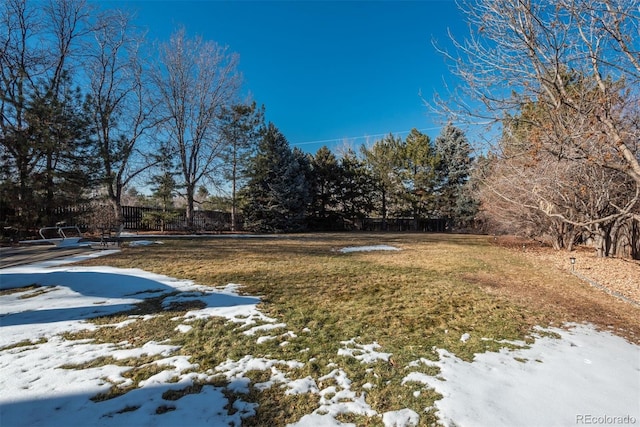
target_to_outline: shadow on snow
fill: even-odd
[[[172,311],[171,305],[166,306],[166,301],[180,302],[198,301],[203,304],[198,308],[224,308],[257,304],[260,299],[253,297],[236,295],[213,290],[209,292],[194,291],[192,287],[186,291],[146,277],[112,272],[86,271],[51,271],[53,272],[17,273],[0,273],[0,289],[15,289],[19,293],[21,288],[33,285],[49,288],[38,288],[24,291],[20,296],[1,296],[0,300],[4,300],[0,312],[0,327],[89,319],[128,311],[150,298],[166,298],[162,311]],[[180,282],[176,281],[177,287]]]
[[[97,385],[87,387],[84,392],[65,394],[54,396],[41,396],[25,400],[4,399],[0,404],[0,417],[2,425],[64,427],[75,424],[74,420],[82,420],[83,425],[114,427],[140,425],[152,425],[156,427],[195,425],[222,426],[241,425],[242,419],[255,414],[253,404],[236,401],[231,415],[229,409],[229,401],[225,394],[225,388],[233,388],[234,379],[225,387],[218,387],[204,384],[197,392],[184,394],[178,399],[164,397],[168,391],[180,391],[193,384],[190,380],[173,383],[157,384],[132,390],[127,393],[111,399],[100,401],[90,400],[100,393],[101,387]]]

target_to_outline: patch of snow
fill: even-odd
[[[175,329],[176,330],[182,333],[186,333],[190,331],[193,327],[189,325],[179,324],[181,325],[177,325]]]
[[[527,426],[576,425],[590,416],[606,414],[610,416],[628,416],[640,421],[640,347],[606,332],[597,332],[591,325],[575,325],[569,330],[553,328],[548,331],[561,335],[560,339],[545,336],[539,337],[529,348],[477,354],[472,362],[466,362],[443,350],[438,350],[441,360],[435,363],[440,369],[443,380],[413,372],[406,376],[403,382],[418,381],[433,388],[444,397],[435,403],[440,419],[447,426],[482,425]]]
[[[387,245],[374,245],[370,246],[361,246],[347,247],[337,250],[342,253],[362,252],[363,251],[367,252],[372,251],[399,251],[400,249],[396,247]]]
[[[310,376],[300,379],[291,381],[286,385],[287,389],[285,394],[290,395],[303,394],[307,393],[311,393],[315,394],[319,392],[319,390],[315,380]]]
[[[174,304],[178,304],[186,302],[201,302],[205,307],[201,309],[189,310],[184,317],[185,321],[188,322],[199,319],[207,319],[213,317],[221,317],[226,319],[235,323],[240,323],[242,327],[250,326],[258,322],[274,322],[276,320],[262,314],[256,307],[257,304],[260,300],[256,297],[238,295],[233,290],[238,288],[234,286],[213,290],[205,287],[198,292],[186,292],[176,296],[168,297],[163,300],[163,307],[169,307]]]
[[[301,368],[305,365],[297,361],[287,361],[263,358],[257,358],[250,355],[247,355],[237,361],[233,361],[229,359],[225,362],[218,365],[215,370],[224,374],[228,378],[232,378],[244,375],[247,372],[255,370],[265,371],[276,365],[283,365],[291,369],[297,368]]]
[[[419,372],[411,372],[403,378],[401,384],[404,385],[407,383],[414,382],[426,384],[430,384],[433,378],[432,376]]]
[[[235,391],[239,393],[249,393],[250,378],[244,377],[248,371],[270,371],[272,374],[270,380],[264,383],[254,384],[254,387],[261,389],[270,388],[275,382],[286,383],[290,381],[283,373],[276,368],[281,365],[289,369],[302,368],[304,364],[297,361],[288,361],[263,358],[258,358],[248,355],[237,361],[229,360],[216,366],[215,371],[224,375],[231,383],[230,387]]]
[[[373,416],[378,414],[366,401],[366,393],[363,392],[359,395],[351,389],[351,381],[342,369],[335,369],[331,372],[323,377],[318,378],[317,382],[321,385],[326,382],[336,384],[330,385],[319,391],[319,407],[314,412],[315,414],[330,415],[335,418],[337,415],[349,413],[366,416]],[[298,426],[308,424],[293,424]]]
[[[382,347],[376,342],[366,345],[356,343],[354,338],[340,343],[346,347],[338,350],[338,355],[351,357],[355,358],[363,363],[374,363],[379,360],[388,361],[392,354],[390,353],[386,353],[375,351]]]
[[[3,425],[29,425],[68,426],[70,419],[82,419],[85,424],[107,427],[126,425],[152,425],[156,426],[199,425],[211,420],[220,425],[241,425],[242,419],[255,414],[256,404],[235,400],[234,407],[238,412],[231,415],[226,407],[229,403],[221,388],[205,386],[200,393],[186,395],[177,401],[167,401],[161,397],[165,391],[182,389],[195,381],[206,382],[209,374],[184,371],[198,369],[184,356],[173,356],[180,347],[149,341],[141,347],[133,347],[126,341],[119,343],[96,344],[88,340],[69,341],[61,337],[63,333],[98,328],[87,319],[125,311],[147,298],[182,292],[185,298],[172,297],[176,303],[197,299],[203,301],[207,307],[190,313],[192,319],[206,312],[246,324],[269,320],[256,309],[259,298],[241,296],[234,292],[237,286],[229,286],[219,291],[184,280],[180,280],[135,269],[119,269],[108,267],[66,267],[64,261],[37,265],[22,266],[0,270],[0,289],[25,287],[34,284],[41,285],[34,291],[20,291],[0,296],[0,357],[0,411]],[[137,358],[144,355],[165,357],[152,363],[162,367],[162,371],[138,384],[123,376],[131,367],[110,365],[79,369],[73,367],[104,357],[118,359]],[[90,398],[109,391],[112,386],[136,388],[117,398],[94,402]],[[154,316],[135,316],[123,322],[102,326],[123,327],[138,319],[146,320]],[[165,406],[170,410],[159,415],[156,410]],[[26,346],[14,344],[29,341],[34,343]],[[101,251],[94,254],[104,255],[113,251]],[[35,401],[39,410],[32,410]],[[183,331],[189,325],[180,325]]]
[[[463,333],[460,339],[461,342],[466,343],[470,338],[471,337],[469,333]]]
[[[257,344],[260,344],[277,339],[277,337],[273,336],[260,336],[256,341]]]
[[[383,423],[385,427],[401,427],[418,426],[420,418],[419,414],[412,410],[407,408],[396,411],[390,411],[383,414],[382,417]]]
[[[285,323],[278,323],[276,324],[266,324],[253,327],[245,331],[243,331],[243,334],[251,336],[256,334],[258,332],[267,331],[275,329],[279,329],[284,328],[287,326]]]
[[[150,341],[138,348],[111,350],[110,355],[117,360],[122,360],[130,358],[138,358],[145,355],[150,356],[160,355],[164,356],[168,356],[180,349],[180,346],[174,346],[157,343],[153,341]]]
[[[109,326],[113,327],[117,329],[121,329],[131,324],[133,324],[137,322],[139,320],[135,318],[130,318],[126,320],[115,324],[111,324],[105,325],[103,326]]]
[[[421,365],[422,364],[429,366],[437,366],[437,362],[424,358],[420,358],[420,359],[413,361],[412,361],[408,363],[408,367],[416,367]]]
[[[160,241],[140,240],[133,240],[135,241],[130,241],[128,244],[129,247],[134,247],[149,246],[155,244],[164,244],[164,242]]]

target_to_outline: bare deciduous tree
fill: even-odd
[[[149,131],[155,127],[159,121],[154,114],[156,102],[150,92],[151,86],[147,80],[146,71],[139,50],[143,42],[143,37],[132,27],[129,16],[119,10],[102,13],[96,21],[92,39],[87,47],[88,54],[85,61],[85,67],[89,79],[87,105],[94,129],[101,172],[101,178],[107,194],[107,198],[113,209],[116,224],[122,224],[122,197],[125,186],[154,163],[150,161],[150,151],[154,150],[154,143],[149,136]]]
[[[195,192],[199,183],[212,175],[223,146],[218,135],[218,119],[222,108],[229,105],[236,95],[240,82],[240,77],[236,70],[238,57],[212,41],[205,41],[198,37],[189,39],[184,29],[180,29],[171,36],[170,41],[159,46],[158,66],[154,73],[154,80],[160,99],[160,112],[166,120],[162,127],[163,135],[172,146],[177,157],[187,201],[186,214],[188,227],[193,226]]]
[[[503,201],[518,205],[513,210],[533,211],[552,220],[594,232],[597,238],[605,239],[605,225],[633,218],[640,221],[640,160],[638,119],[640,115],[640,2],[633,0],[534,1],[530,0],[479,0],[464,3],[464,9],[470,23],[471,34],[464,42],[455,42],[457,55],[448,55],[454,63],[454,72],[467,84],[457,103],[453,98],[439,104],[458,119],[483,117],[504,126],[503,135],[522,144],[522,152],[507,152],[494,145],[493,158],[504,163],[498,179],[485,179],[485,185],[494,185],[491,191]],[[555,181],[540,185],[541,175],[561,166],[570,173],[551,175]],[[581,204],[584,199],[573,198],[576,184],[584,190],[593,203]],[[526,132],[510,136],[512,120],[520,120],[520,131],[526,123]],[[602,194],[603,182],[608,182],[607,188],[623,188],[622,194],[616,190]],[[504,189],[515,186],[521,189],[519,198]],[[577,173],[587,178],[578,182],[573,178]],[[534,108],[535,114],[527,114],[527,108]],[[596,201],[604,204],[595,210]],[[599,244],[599,253],[606,253]],[[514,182],[505,186],[509,178]]]

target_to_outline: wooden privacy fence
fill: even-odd
[[[161,231],[162,225],[159,221],[150,220],[151,215],[145,215],[145,213],[163,213],[162,209],[145,207],[122,206],[122,211],[124,224],[124,228],[129,230],[148,231]],[[231,214],[226,212],[216,211],[194,211],[193,228],[197,230],[218,232],[231,229]],[[180,231],[187,230],[186,211],[178,209],[170,211],[173,214],[171,219],[166,220],[164,224],[164,231]]]
[[[366,218],[362,220],[362,230],[367,231],[393,231],[397,232],[406,231],[435,232],[442,232],[449,231],[447,228],[448,223],[447,219],[441,218],[425,219],[403,218],[389,218],[385,219],[379,218]]]
[[[133,206],[122,206],[122,213],[124,229],[134,231],[193,231],[218,232],[231,230],[231,213],[219,211],[199,210],[194,212],[193,227],[187,227],[186,214],[185,209],[175,209],[165,212],[160,208]],[[440,218],[426,219],[402,218],[365,218],[347,221],[344,217],[324,225],[312,222],[308,224],[310,230],[339,231],[351,230],[374,231],[400,231],[443,232],[450,231],[447,226],[449,221]],[[35,224],[34,228],[62,224],[78,226],[83,232],[96,230],[106,226],[115,227],[115,219],[111,205],[87,204],[79,204],[66,207],[59,207],[47,213],[47,224]],[[5,225],[11,225],[16,214],[12,209],[3,206],[0,210],[0,222]],[[242,218],[238,216],[236,230],[243,231]],[[164,224],[158,218],[165,217]]]
[[[115,227],[112,208],[105,205],[79,204],[74,206],[58,207],[47,214],[49,224],[40,224],[35,227],[52,226],[58,224],[64,224],[78,226],[82,231],[92,230],[104,226],[108,223]],[[159,208],[127,206],[122,206],[122,212],[125,229],[140,231],[160,231],[162,227],[160,223],[151,219],[152,215],[145,215],[145,213],[159,213],[164,212]],[[231,229],[231,213],[216,211],[196,211],[194,214],[193,229],[200,231],[222,231]],[[164,231],[182,231],[187,230],[186,213],[184,209],[176,209],[171,211],[171,220],[166,221],[164,225]],[[9,223],[15,214],[14,210],[3,208],[0,212],[0,219],[3,224]]]

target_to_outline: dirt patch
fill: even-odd
[[[590,322],[602,329],[611,330],[635,343],[640,343],[640,265],[639,261],[614,258],[597,258],[593,250],[586,247],[580,247],[571,252],[554,250],[537,242],[511,237],[497,237],[493,243],[510,249],[541,269],[550,267],[559,275],[566,277],[559,287],[556,281],[529,283],[525,279],[516,283],[506,280],[501,281],[494,276],[468,278],[481,285],[491,292],[502,293],[553,314],[567,322]],[[570,257],[575,258],[575,264],[571,263]],[[625,298],[617,297],[611,293],[617,294]],[[606,288],[601,289],[593,284]]]
[[[578,275],[609,289],[640,305],[640,260],[634,260],[610,257],[606,258],[598,258],[592,248],[580,246],[571,252],[565,251],[558,251],[542,245],[538,242],[510,237],[500,237],[495,240],[496,244],[520,251],[531,260],[551,265],[562,271],[569,272],[575,271]],[[571,258],[575,258],[575,264],[571,264]]]

